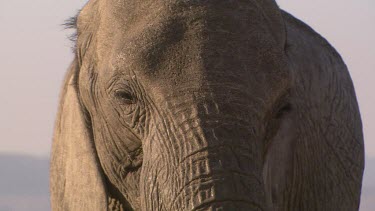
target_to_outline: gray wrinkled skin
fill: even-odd
[[[60,108],[56,124],[51,163],[51,198],[53,210],[141,210],[145,211],[206,210],[256,210],[305,211],[358,210],[364,164],[364,152],[361,120],[353,86],[347,69],[340,56],[327,41],[302,22],[280,9],[273,0],[233,0],[229,1],[211,0],[90,0],[77,16],[76,56],[67,75],[61,98]]]

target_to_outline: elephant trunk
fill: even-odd
[[[168,106],[171,112],[162,114],[165,120],[159,124],[157,131],[163,131],[148,140],[144,147],[145,153],[151,157],[144,160],[142,173],[146,179],[141,185],[141,193],[145,194],[144,200],[141,204],[144,210],[264,210],[264,191],[262,177],[262,145],[259,130],[253,126],[260,119],[255,115],[247,116],[254,113],[254,107],[249,108],[247,103],[228,103],[222,98],[220,104],[218,100],[209,100],[205,99],[192,109],[178,109]],[[174,122],[169,118],[175,118]]]
[[[250,166],[246,166],[245,160],[250,160],[249,154],[245,147],[242,149],[236,149],[224,145],[222,146],[215,146],[208,149],[203,149],[199,152],[194,152],[186,158],[181,165],[181,169],[185,169],[180,176],[183,182],[170,204],[173,210],[220,210],[219,207],[223,210],[262,210],[263,192],[259,168],[255,167],[250,171],[244,168],[250,169]]]

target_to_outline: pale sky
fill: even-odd
[[[62,24],[64,20],[73,15],[87,0],[22,0],[18,1],[0,0],[0,106],[0,153],[8,152],[23,153],[41,156],[48,156],[50,150],[54,120],[56,114],[58,98],[63,77],[72,58],[71,45],[67,38],[70,32],[63,30]],[[354,82],[363,119],[367,157],[375,157],[375,126],[375,99],[374,95],[375,89],[375,31],[375,0],[316,0],[312,1],[290,0],[278,0],[279,5],[283,8],[306,22],[331,42],[334,47],[339,51],[347,64]]]

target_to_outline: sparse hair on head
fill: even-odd
[[[61,25],[65,28],[63,29],[71,29],[75,31],[70,35],[69,34],[68,39],[74,43],[73,50],[74,50],[76,46],[77,36],[78,38],[77,25],[77,21],[79,13],[79,10],[76,15],[71,17],[64,21],[65,22]]]

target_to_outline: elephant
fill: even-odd
[[[307,211],[358,210],[359,206],[364,164],[364,145],[361,119],[353,84],[347,68],[339,53],[320,35],[304,23],[281,9],[274,0],[233,0],[229,1],[209,0],[90,0],[69,24],[76,29],[75,55],[64,82],[52,146],[50,174],[51,210],[141,210],[145,211],[206,210],[244,210]]]

